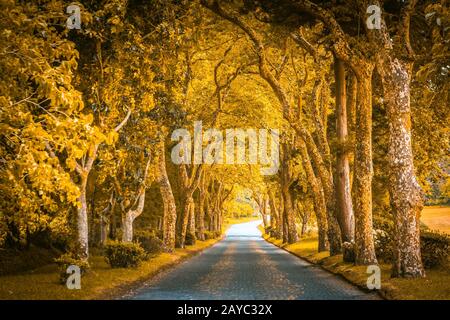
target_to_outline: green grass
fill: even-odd
[[[145,280],[150,278],[160,271],[169,267],[214,244],[219,239],[213,239],[205,241],[197,241],[195,245],[182,249],[177,249],[172,253],[163,253],[146,261],[136,268],[122,268],[112,269],[106,262],[103,256],[92,256],[90,260],[91,270],[82,278],[80,290],[70,290],[58,282],[58,273],[56,265],[52,264],[24,273],[12,275],[8,275],[0,277],[0,299],[95,299],[112,298]]]
[[[380,295],[387,299],[412,300],[418,299],[427,300],[450,300],[450,267],[444,267],[436,269],[426,270],[427,277],[420,279],[407,279],[391,278],[391,264],[379,264],[382,274],[382,286],[380,290]],[[264,238],[275,245],[281,247],[287,251],[312,263],[320,265],[325,269],[331,272],[341,276],[362,289],[367,290],[366,281],[367,281],[366,266],[355,266],[354,264],[343,262],[342,255],[338,255],[330,257],[328,251],[317,253],[317,236],[305,237],[298,242],[290,245],[282,244],[280,240],[272,238],[265,234]]]
[[[438,230],[450,234],[450,207],[446,206],[447,207],[439,206],[428,206],[423,209],[421,217],[421,221],[429,228],[433,230]]]
[[[65,299],[69,300],[74,299],[103,299],[114,298],[137,286],[144,281],[151,278],[160,271],[167,269],[214,244],[221,239],[212,239],[204,241],[196,241],[196,244],[183,249],[177,249],[172,253],[163,253],[144,262],[138,268],[120,268],[114,269],[109,266],[103,256],[99,255],[98,250],[92,250],[89,262],[91,267],[90,271],[82,277],[80,290],[70,290],[59,283],[59,276],[56,264],[48,264],[42,267],[36,268],[30,271],[0,276],[0,299]],[[225,230],[233,224],[246,222],[258,219],[250,216],[249,218],[233,219],[228,219],[224,224]]]

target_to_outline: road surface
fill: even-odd
[[[158,275],[138,289],[123,298],[130,299],[196,300],[201,299],[216,300],[229,299],[233,300],[244,299],[259,299],[263,300],[276,299],[378,299],[377,294],[367,294],[338,277],[294,256],[287,252],[265,241],[257,227],[260,221],[254,221],[231,226],[224,239],[196,256]]]

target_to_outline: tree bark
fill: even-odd
[[[420,216],[423,206],[422,191],[417,181],[414,168],[412,147],[410,93],[411,66],[398,60],[384,56],[379,58],[378,69],[382,80],[389,124],[389,149],[388,153],[389,171],[389,190],[391,206],[394,219],[394,238],[395,242],[394,251],[394,260],[392,273],[393,277],[424,277],[425,273],[422,263],[420,247]]]
[[[88,224],[87,203],[86,194],[87,174],[83,173],[80,177],[81,178],[80,189],[80,195],[78,199],[80,206],[77,210],[77,217],[78,239],[78,248],[77,253],[80,259],[87,261],[89,254],[89,244],[88,240],[89,236]]]
[[[116,201],[114,191],[112,191],[107,207],[104,209],[100,217],[101,218],[100,225],[100,243],[101,245],[105,245],[107,241],[109,235],[112,240],[111,234],[112,227],[113,228],[114,228],[113,224],[115,223],[114,217],[114,213]]]
[[[102,215],[100,218],[100,245],[102,246],[106,244],[109,230],[109,225],[107,219]]]
[[[410,0],[402,5],[396,33],[392,36],[384,18],[381,18],[380,28],[366,31],[372,44],[377,47],[376,58],[377,70],[381,77],[387,113],[389,129],[389,149],[388,153],[389,173],[389,190],[391,206],[394,219],[395,238],[393,270],[391,274],[395,277],[425,277],[425,272],[421,261],[420,242],[420,214],[423,206],[422,191],[417,181],[414,169],[411,128],[410,83],[415,55],[410,43],[410,19],[414,12],[417,0]],[[378,1],[373,1],[377,6],[382,4]]]
[[[324,195],[317,178],[316,177],[313,170],[306,147],[303,143],[300,143],[300,150],[302,157],[302,162],[311,191],[313,199],[314,210],[316,215],[317,224],[318,230],[318,252],[325,251],[329,249],[328,240],[328,223],[326,213],[326,208]]]
[[[289,188],[285,188],[283,191],[284,205],[284,213],[285,217],[284,218],[286,226],[287,238],[287,243],[291,244],[297,242],[298,240],[298,236],[296,228],[295,218],[292,201],[292,197]]]
[[[164,210],[163,213],[163,242],[166,250],[170,252],[174,250],[175,248],[176,221],[177,217],[175,200],[167,173],[166,167],[165,154],[165,144],[163,139],[161,139],[159,149],[158,165],[159,173],[159,187],[162,198]]]
[[[271,213],[271,217],[274,219],[271,219],[271,225],[273,222],[273,226],[276,231],[275,234],[277,239],[281,239],[282,230],[281,232],[282,221],[276,202],[274,192],[273,190],[269,190],[269,202]]]
[[[281,165],[281,191],[283,199],[283,220],[284,224],[283,241],[290,244],[294,243],[298,241],[298,236],[296,228],[295,218],[292,197],[289,189],[292,183],[291,175],[289,171],[288,160],[288,146],[285,144],[282,145],[283,155],[283,162]]]
[[[179,228],[176,241],[176,246],[180,248],[184,248],[185,247],[185,243],[186,235],[187,234],[190,215],[191,210],[193,207],[194,202],[193,198],[192,193],[189,192],[184,194],[183,199],[183,210],[180,217],[179,222]]]
[[[204,236],[205,228],[205,207],[206,195],[206,191],[203,186],[200,188],[199,197],[198,214],[197,216],[196,229],[197,230],[196,235],[199,240],[204,241],[205,239],[205,234]]]
[[[354,219],[350,185],[350,172],[347,145],[348,132],[347,128],[346,93],[345,69],[344,64],[341,60],[335,57],[335,72],[336,94],[336,127],[338,144],[338,148],[336,156],[336,193],[338,220],[340,225],[342,240],[345,242],[354,242]]]
[[[356,137],[357,137],[355,149],[353,190],[354,197],[355,235],[355,263],[359,265],[377,264],[375,253],[372,229],[372,177],[373,173],[372,162],[372,86],[371,82],[373,67],[366,67],[364,73],[358,73],[357,78],[358,86],[357,90],[358,94],[358,98],[356,120]]]
[[[309,210],[304,210],[302,218],[302,225],[301,232],[301,236],[304,236],[306,234],[307,230],[307,225],[309,221],[310,215],[310,214]]]
[[[122,241],[125,242],[132,242],[133,240],[133,223],[136,218],[142,214],[144,208],[145,200],[145,193],[146,195],[145,187],[144,187],[139,196],[137,208],[133,210],[128,210],[123,214],[122,221]]]
[[[266,201],[265,196],[260,193],[255,193],[255,199],[258,205],[259,209],[263,222],[264,229],[265,227],[266,229],[269,225],[267,219],[266,203],[264,202]]]
[[[191,235],[192,238],[193,236],[193,241],[195,244],[196,236],[196,226],[195,207],[195,203],[193,200],[192,202],[189,213],[189,220],[188,224],[187,233]]]

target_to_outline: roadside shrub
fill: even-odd
[[[214,238],[214,233],[210,231],[204,231],[204,234],[205,240],[209,240]]]
[[[219,231],[206,231],[204,232],[205,238],[205,240],[214,239],[219,237],[223,234]]]
[[[393,243],[392,239],[386,231],[379,229],[375,229],[374,231],[373,229],[374,241],[375,251],[377,259],[381,261],[388,262],[392,262],[393,258]]]
[[[266,226],[264,229],[265,234],[269,234],[270,235],[271,233],[274,229],[273,230],[272,226]]]
[[[276,229],[272,229],[269,234],[271,238],[272,237],[278,239],[282,238],[281,237],[280,233]]]
[[[71,253],[67,253],[62,255],[58,258],[53,261],[58,265],[59,277],[59,279],[61,284],[66,284],[68,278],[71,274],[67,273],[67,269],[72,265],[78,266],[80,268],[80,272],[81,276],[85,274],[89,269],[90,267],[87,261],[82,260],[76,257],[72,254]]]
[[[147,256],[143,248],[137,243],[126,243],[115,241],[106,244],[105,249],[105,253],[106,259],[112,268],[120,268],[137,267],[141,262],[147,258]]]
[[[148,231],[136,231],[134,235],[134,240],[139,243],[146,253],[150,255],[156,255],[162,252],[164,247],[163,242],[160,238],[155,235],[155,233]]]
[[[187,233],[186,236],[185,241],[185,245],[194,245],[196,241],[196,237],[195,234],[189,233]]]
[[[450,253],[450,238],[448,235],[434,231],[421,231],[421,249],[422,259],[423,263],[426,268],[431,268],[445,265],[448,261]]]

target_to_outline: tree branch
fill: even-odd
[[[120,124],[117,125],[114,129],[115,132],[117,132],[121,130],[122,128],[127,122],[128,121],[131,114],[131,109],[128,109],[127,113],[125,117]]]

